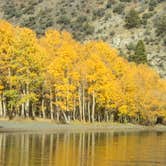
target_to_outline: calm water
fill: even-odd
[[[17,134],[5,133],[0,133],[0,166],[131,166],[166,166],[166,133],[158,132],[115,133],[109,133],[81,132],[83,133],[78,133],[40,134],[16,133]]]

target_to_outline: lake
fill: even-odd
[[[0,166],[166,166],[166,132],[148,132],[143,131],[141,132],[82,132],[74,133],[68,132],[51,134],[47,133],[0,133]]]

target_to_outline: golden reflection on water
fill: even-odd
[[[119,133],[111,132],[102,133],[90,132],[86,132],[74,133],[64,132],[66,133],[46,134],[39,134],[17,133],[13,134],[7,133],[0,133],[0,166],[119,166],[123,165],[126,166],[130,165],[135,166],[156,166],[161,165],[166,166],[166,133],[152,132]]]

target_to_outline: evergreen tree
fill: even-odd
[[[145,46],[142,40],[139,40],[136,46],[134,51],[135,51],[134,55],[130,55],[129,57],[129,61],[132,61],[138,64],[143,63],[143,64],[147,63],[147,58]]]

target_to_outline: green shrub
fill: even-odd
[[[131,42],[127,45],[127,49],[130,51],[135,50],[135,44],[134,46],[133,42]]]
[[[163,41],[164,46],[166,46],[166,38],[164,38]]]
[[[133,0],[119,0],[122,2],[131,2]]]
[[[148,13],[144,13],[142,17],[144,19],[148,19],[152,17],[154,13],[150,12]]]
[[[77,22],[83,23],[83,22],[87,21],[87,17],[85,16],[80,16],[77,18]]]
[[[106,21],[112,18],[112,17],[111,13],[106,13],[108,14],[105,14],[104,20]]]
[[[83,26],[83,29],[86,35],[92,35],[94,31],[94,26],[90,25],[89,23],[85,23]]]
[[[105,10],[102,8],[98,9],[93,11],[93,15],[95,18],[98,17],[103,17],[105,13]]]
[[[111,8],[112,6],[112,1],[110,0],[108,0],[106,6],[106,8]]]
[[[129,28],[136,28],[140,26],[141,24],[141,20],[137,12],[133,9],[131,10],[130,10],[126,17],[125,22],[126,20],[126,27]]]
[[[157,18],[156,18],[154,23],[156,28],[156,34],[160,36],[166,36],[166,15],[163,15],[161,16]]]
[[[4,15],[5,19],[10,19],[15,16],[16,12],[17,14],[16,7],[13,2],[14,1],[7,1],[5,5],[3,7]]]
[[[155,10],[154,9],[157,5],[157,0],[150,0],[149,5],[149,10],[151,11]]]
[[[51,17],[50,10],[48,9],[46,10],[42,10],[35,16],[30,16],[26,18],[21,22],[21,26],[29,27],[30,28],[34,30],[39,35],[43,35],[46,28],[47,29],[49,26],[50,28],[53,24],[53,18]]]
[[[125,5],[121,3],[116,6],[115,7],[113,10],[114,13],[122,14],[124,11]]]
[[[149,18],[153,16],[153,13],[145,13],[144,15],[143,13],[142,20],[141,21],[143,25],[146,25]]]
[[[57,23],[60,24],[64,24],[65,25],[70,24],[70,18],[69,20],[68,16],[64,15],[62,15],[58,18]]]
[[[110,34],[111,38],[112,37],[115,35],[115,31],[111,31]]]

